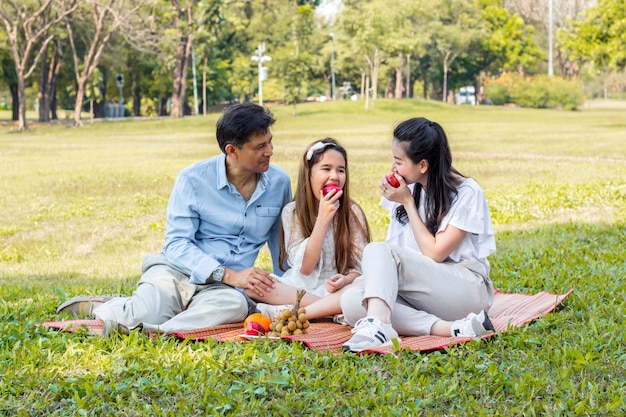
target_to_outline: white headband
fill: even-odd
[[[316,143],[307,151],[306,158],[307,161],[310,161],[316,151],[320,150],[326,147],[327,146],[334,146],[334,143],[328,142],[322,142],[320,141]]]

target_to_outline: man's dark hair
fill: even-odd
[[[275,120],[269,110],[257,104],[247,102],[232,105],[226,108],[217,122],[216,137],[220,148],[224,154],[226,145],[231,144],[239,149],[254,136],[267,134]]]

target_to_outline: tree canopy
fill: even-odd
[[[588,61],[601,68],[605,67],[623,70],[626,66],[626,8],[626,0],[599,0],[597,5],[586,10],[583,14],[581,20],[571,19],[569,27],[561,33],[563,45],[570,58]]]
[[[449,91],[471,83],[479,88],[482,78],[508,72],[529,75],[547,72],[546,2],[537,0],[418,0],[409,2],[398,0],[343,0],[330,16],[318,14],[327,1],[285,0],[22,0],[0,0],[0,91],[9,96],[21,129],[27,128],[25,110],[37,103],[41,122],[56,118],[56,107],[73,110],[75,125],[80,125],[81,113],[87,111],[96,117],[105,117],[105,105],[119,97],[131,115],[167,115],[177,117],[204,112],[209,105],[259,99],[258,64],[251,59],[260,45],[265,45],[264,53],[273,60],[262,64],[263,101],[291,103],[296,114],[296,104],[311,98],[330,97],[333,77],[341,90],[340,99],[355,93],[373,106],[377,97],[436,97],[445,101]],[[586,62],[604,69],[622,71],[626,65],[626,0],[600,0],[594,5],[581,10],[575,0],[563,0],[560,9],[556,56],[562,59],[559,76],[578,77],[581,65]],[[115,74],[126,75],[120,97]]]

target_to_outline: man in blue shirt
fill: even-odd
[[[106,299],[95,297],[77,297],[61,305],[56,311],[92,314],[105,322],[105,331],[117,329],[123,331],[139,327],[148,331],[171,332],[242,321],[257,308],[250,297],[261,300],[272,299],[282,285],[271,277],[270,273],[253,266],[259,251],[267,242],[271,253],[275,273],[280,274],[279,261],[279,225],[281,209],[291,200],[291,185],[289,175],[283,170],[269,163],[273,150],[271,127],[275,121],[270,112],[253,103],[242,103],[228,107],[217,122],[216,135],[222,154],[201,161],[183,170],[177,178],[169,200],[164,248],[160,253],[147,255],[144,259],[141,278],[133,295]]]

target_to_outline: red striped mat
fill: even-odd
[[[499,332],[505,331],[510,327],[519,327],[554,310],[573,290],[563,294],[555,294],[543,291],[533,295],[496,292],[493,305],[489,311],[489,315],[495,328]],[[308,334],[287,337],[283,339],[304,343],[309,348],[322,351],[340,351],[343,343],[351,337],[351,327],[328,322],[316,322],[311,324]],[[245,342],[249,340],[241,336],[243,329],[242,323],[235,323],[199,329],[168,333],[172,337],[200,341],[210,338],[224,342]],[[439,349],[471,340],[470,338],[427,336],[413,337],[403,337],[399,348],[414,351],[427,351]],[[102,335],[103,329],[103,322],[99,320],[84,320],[45,321],[42,325],[50,328],[72,332],[84,332],[89,334]],[[387,353],[393,351],[394,347],[367,350],[366,352]]]

